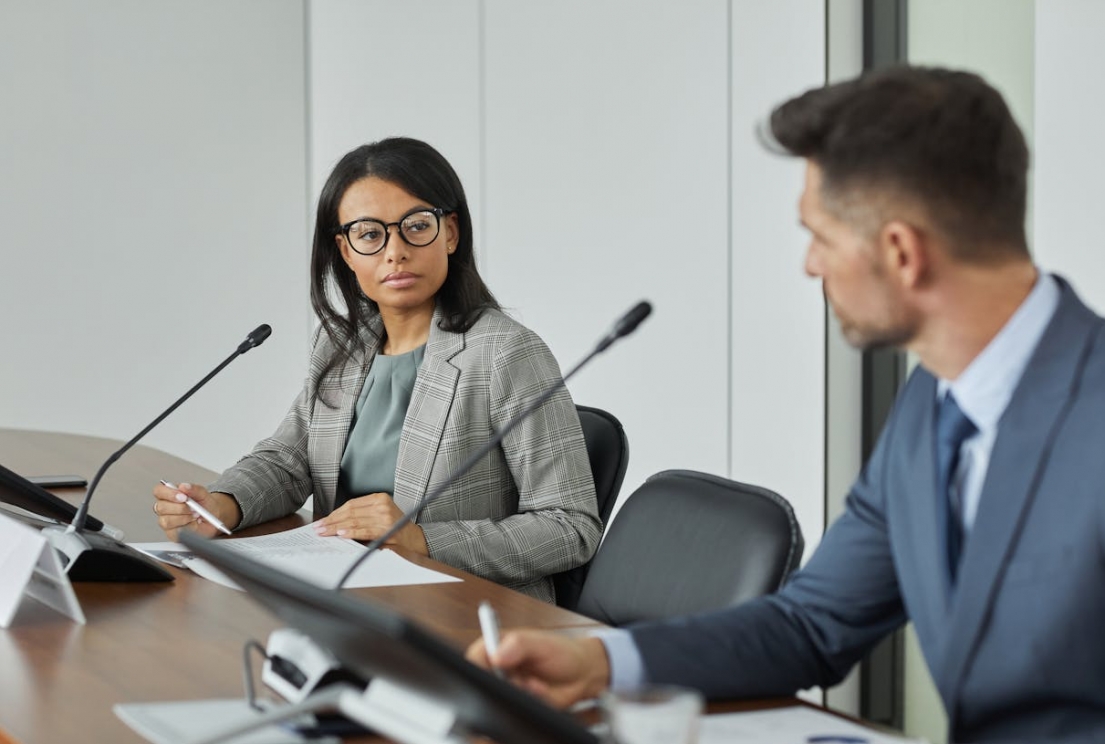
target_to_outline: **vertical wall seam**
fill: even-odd
[[[727,306],[727,336],[728,345],[726,379],[726,472],[728,477],[733,478],[734,417],[734,379],[733,358],[735,349],[734,328],[734,297],[733,274],[734,265],[733,202],[734,198],[733,185],[733,127],[733,23],[732,0],[726,2],[726,60],[727,64],[726,77],[726,154],[727,246],[726,296]]]
[[[311,246],[313,231],[312,189],[313,137],[311,92],[312,94],[311,75],[312,71],[311,58],[311,40],[310,35],[311,27],[310,8],[311,0],[302,0],[303,36],[303,58],[304,154],[304,193],[305,197],[306,229],[304,245]],[[306,332],[302,338],[311,339],[314,321],[313,311],[308,302],[306,317]],[[307,279],[309,289],[310,275],[310,251],[308,251],[304,261],[305,270],[304,275]]]
[[[477,35],[478,57],[477,61],[478,130],[478,141],[479,201],[479,218],[480,242],[483,259],[481,273],[487,277],[490,256],[488,239],[489,231],[487,216],[488,212],[487,201],[488,187],[487,144],[486,57],[486,0],[477,0]]]

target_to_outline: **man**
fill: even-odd
[[[597,639],[524,632],[509,633],[492,659],[478,641],[468,652],[472,661],[501,668],[520,684],[558,706],[595,695],[605,688],[652,682],[695,686],[713,698],[791,694],[810,685],[832,686],[883,637],[910,619],[948,713],[951,740],[1105,740],[1105,349],[1105,326],[1061,279],[1036,270],[1024,234],[1028,154],[1024,139],[999,94],[975,75],[936,69],[896,68],[803,94],[772,112],[771,132],[783,150],[808,162],[800,218],[811,235],[805,269],[819,280],[849,342],[864,348],[893,344],[916,353],[921,363],[902,391],[874,452],[849,494],[845,514],[833,524],[809,562],[779,593],[733,608],[673,621],[644,624]]]

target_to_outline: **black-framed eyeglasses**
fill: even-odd
[[[338,233],[343,235],[350,246],[357,253],[368,256],[376,254],[386,247],[390,236],[390,227],[397,227],[400,235],[405,242],[414,247],[422,247],[430,244],[438,237],[440,230],[440,218],[450,211],[439,208],[417,208],[404,215],[398,222],[386,223],[379,220],[367,218],[358,219],[342,225],[338,228]]]

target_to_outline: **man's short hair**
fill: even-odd
[[[1000,94],[976,74],[934,68],[894,67],[872,72],[856,79],[808,91],[774,109],[769,122],[775,141],[790,154],[812,160],[822,171],[823,194],[828,205],[865,200],[910,200],[922,209],[948,242],[953,255],[964,261],[982,261],[1016,254],[1028,255],[1024,230],[1028,155],[1025,139]]]

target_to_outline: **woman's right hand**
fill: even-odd
[[[198,504],[205,508],[232,530],[241,522],[242,515],[236,500],[226,493],[210,492],[202,486],[182,482],[175,489],[160,483],[152,490],[155,497],[153,508],[158,520],[158,524],[170,540],[177,541],[179,529],[193,529],[205,537],[212,537],[221,533],[212,525],[195,515],[185,501],[185,494]]]

